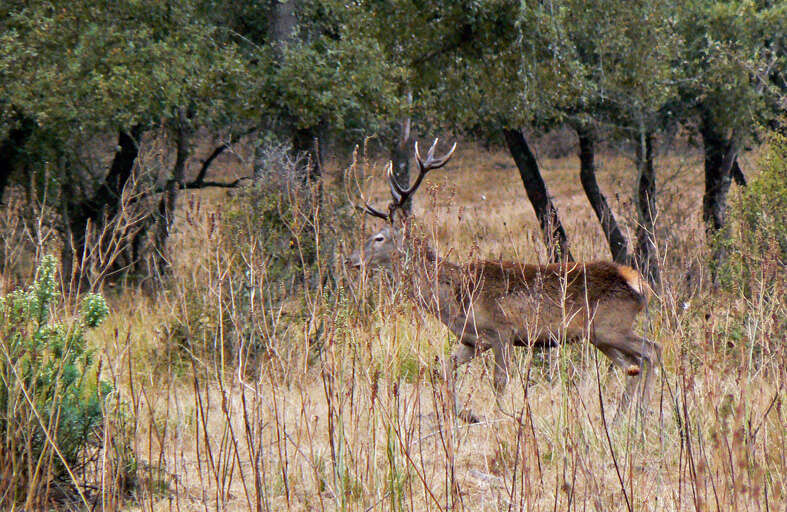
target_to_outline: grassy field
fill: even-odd
[[[575,343],[545,352],[517,350],[516,365],[500,409],[495,403],[489,353],[459,371],[458,394],[483,418],[479,424],[464,424],[453,417],[440,363],[454,342],[443,325],[405,299],[404,292],[377,275],[364,280],[340,265],[345,256],[378,224],[350,213],[341,180],[343,169],[331,169],[325,190],[326,207],[341,206],[343,224],[314,226],[306,208],[287,225],[288,234],[255,231],[257,224],[236,213],[245,197],[218,191],[192,192],[182,201],[171,246],[175,257],[169,289],[154,296],[135,289],[108,289],[111,316],[90,339],[99,350],[102,376],[119,391],[111,396],[126,410],[124,426],[106,432],[105,443],[129,434],[137,465],[130,498],[106,494],[102,506],[144,510],[665,510],[784,510],[787,505],[787,453],[785,283],[755,278],[745,294],[710,286],[701,217],[702,171],[699,153],[661,155],[658,161],[658,243],[663,281],[636,329],[663,347],[663,366],[658,370],[648,416],[640,424],[633,414],[614,427],[611,422],[625,377],[588,343]],[[545,252],[535,218],[510,157],[467,144],[444,170],[434,172],[415,201],[414,215],[439,253],[456,262],[478,257],[543,263]],[[542,168],[578,260],[609,259],[606,242],[578,182],[578,158],[542,159]],[[599,182],[631,241],[634,224],[634,162],[611,152],[599,160]],[[258,248],[270,243],[289,245],[295,255],[317,254],[303,281],[331,285],[297,286],[294,295],[281,292],[283,271]],[[370,178],[362,184],[377,204],[387,201],[380,165],[360,169]],[[108,472],[96,487],[111,489],[120,477]],[[757,154],[746,155],[745,169],[756,169]]]

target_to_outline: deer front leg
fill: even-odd
[[[511,357],[512,346],[506,338],[500,337],[496,341],[492,348],[495,360],[494,384],[496,404],[499,410],[505,414],[513,417],[512,413],[506,410],[503,401],[503,395],[508,382]]]
[[[652,386],[655,368],[661,361],[661,347],[657,344],[643,337],[637,337],[632,335],[629,339],[631,346],[636,347],[635,357],[639,360],[636,365],[631,365],[627,373],[631,376],[633,371],[638,370],[637,375],[628,377],[629,382],[624,393],[624,400],[629,408],[628,402],[634,397],[639,386],[639,398],[637,408],[640,420],[644,421],[650,411],[649,406]]]
[[[448,371],[448,390],[451,395],[455,415],[460,419],[468,423],[478,423],[479,419],[470,410],[460,406],[458,395],[456,389],[456,375],[458,367],[472,360],[476,353],[475,347],[461,343],[460,342],[450,357],[450,363]]]
[[[493,350],[495,362],[494,377],[494,387],[497,400],[499,401],[506,388],[508,382],[510,362],[510,345],[502,340],[497,340],[493,346]]]
[[[625,372],[627,382],[617,410],[613,419],[613,424],[617,424],[628,412],[631,402],[636,397],[639,389],[640,397],[638,408],[639,414],[643,420],[648,408],[650,391],[652,384],[654,367],[660,360],[661,349],[658,345],[644,338],[639,338],[630,334],[622,337],[622,342],[612,339],[604,340],[596,346]]]

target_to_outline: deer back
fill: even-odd
[[[449,316],[470,315],[473,328],[479,331],[497,332],[502,336],[534,340],[564,332],[570,338],[579,337],[595,324],[626,326],[632,325],[637,314],[645,307],[647,299],[641,288],[637,273],[631,269],[609,262],[571,263],[548,265],[534,265],[511,262],[480,261],[464,265],[456,265],[443,261],[436,265],[437,275],[429,275],[428,268],[420,282],[434,282],[431,308]]]

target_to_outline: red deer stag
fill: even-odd
[[[628,408],[633,393],[644,375],[641,405],[646,408],[653,377],[653,365],[661,355],[659,345],[633,333],[632,326],[636,317],[647,305],[646,285],[637,271],[629,267],[607,262],[569,263],[542,265],[486,260],[457,265],[436,255],[423,238],[414,234],[401,207],[416,191],[429,171],[443,167],[453,155],[456,144],[443,157],[435,157],[436,140],[423,160],[416,141],[415,152],[419,173],[411,187],[403,188],[396,182],[389,164],[388,179],[393,199],[385,211],[376,210],[364,200],[363,212],[387,221],[388,225],[368,238],[364,245],[347,259],[348,265],[363,270],[383,267],[403,283],[410,297],[439,319],[459,340],[450,358],[449,388],[455,397],[454,380],[456,368],[491,348],[495,359],[494,386],[498,399],[507,385],[511,346],[550,345],[559,340],[588,340],[630,376],[615,418]],[[455,398],[456,413],[466,421],[477,421],[470,411],[460,409]],[[395,212],[400,212],[398,226]]]

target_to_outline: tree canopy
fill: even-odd
[[[680,124],[701,137],[706,156],[706,221],[716,229],[724,222],[723,207],[731,175],[743,177],[736,156],[755,135],[757,126],[772,123],[785,104],[785,6],[780,2],[692,0],[688,2],[554,0],[550,2],[475,1],[415,3],[404,0],[220,2],[209,0],[106,2],[79,0],[64,6],[48,2],[11,0],[0,7],[0,196],[8,183],[18,182],[35,194],[47,189],[48,200],[61,210],[61,230],[66,238],[85,228],[73,219],[97,219],[118,209],[113,205],[130,176],[140,138],[150,130],[163,128],[188,153],[190,132],[201,127],[215,132],[275,134],[298,151],[312,151],[314,138],[322,145],[355,143],[372,134],[385,135],[404,118],[425,130],[436,127],[508,141],[513,156],[532,154],[520,130],[531,125],[547,129],[567,122],[592,140],[599,133],[624,140],[636,150],[641,187],[640,222],[652,232],[654,183],[653,148],[661,131]],[[547,198],[541,222],[545,230],[558,221],[534,158],[517,159],[532,200]],[[153,180],[186,187],[186,177],[172,169],[161,169]],[[102,141],[113,162],[94,153],[96,143]],[[585,144],[586,170],[594,169]],[[206,183],[203,171],[193,185]],[[600,221],[611,212],[597,209]]]

